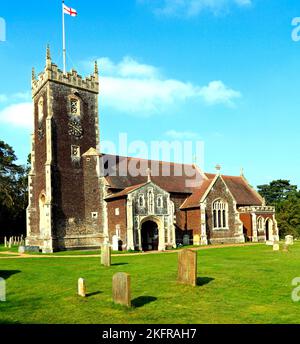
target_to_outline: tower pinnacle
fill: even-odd
[[[47,44],[46,53],[46,65],[47,67],[51,67],[51,59],[50,46],[51,45]]]

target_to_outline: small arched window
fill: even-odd
[[[144,195],[139,195],[138,199],[138,203],[139,207],[144,207],[145,206],[145,202]]]
[[[220,200],[216,200],[213,204],[213,228],[216,229],[227,229],[228,227],[228,206],[227,202],[224,201],[219,199]]]
[[[259,217],[257,221],[257,226],[258,230],[262,231],[263,229],[264,231],[264,219],[261,217]]]
[[[163,197],[160,195],[158,195],[157,200],[157,206],[158,208],[162,208],[163,206]]]

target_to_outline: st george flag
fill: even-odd
[[[76,10],[67,6],[64,3],[63,5],[63,10],[64,14],[67,14],[73,17],[76,17],[78,14]]]

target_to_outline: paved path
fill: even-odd
[[[41,255],[20,254],[16,252],[8,252],[2,251],[0,254],[0,259],[22,259],[53,258],[96,258],[100,257],[100,253],[98,254],[88,255],[54,255],[56,254],[46,255]],[[237,247],[241,247],[257,245],[260,243],[247,243],[245,244],[232,244],[216,245],[212,245],[189,248],[194,251],[220,248]],[[156,251],[152,251],[141,253],[116,254],[112,254],[112,257],[117,257],[136,256],[156,254],[165,254],[178,253],[179,250],[171,250],[169,251],[162,251],[164,252]],[[6,256],[1,257],[2,254]],[[12,255],[10,257],[6,255]]]

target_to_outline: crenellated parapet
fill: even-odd
[[[99,81],[98,66],[96,61],[95,66],[93,74],[84,78],[80,75],[79,75],[77,71],[73,69],[69,72],[65,73],[55,64],[51,61],[50,49],[48,45],[46,55],[46,65],[44,70],[45,71],[41,72],[37,78],[33,69],[32,76],[32,96],[34,97],[45,84],[47,81],[51,81],[59,83],[80,89],[87,90],[94,93],[99,94]]]
[[[269,213],[267,214],[273,213],[271,214],[275,213],[275,207],[273,206],[247,206],[245,207],[239,207],[238,210],[241,213]]]

